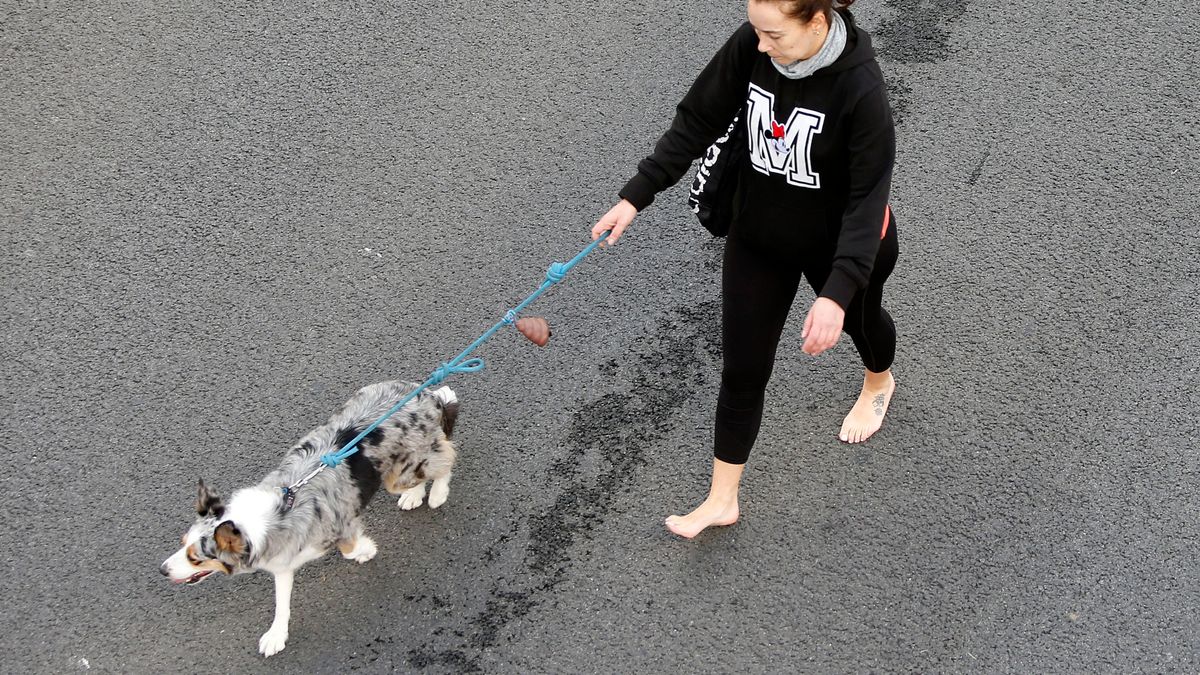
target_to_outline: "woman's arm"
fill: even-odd
[[[618,194],[639,211],[650,205],[658,193],[674,185],[687,171],[694,160],[703,155],[709,146],[728,129],[731,120],[744,103],[754,59],[757,55],[757,39],[752,25],[746,21],[729,39],[699,75],[677,108],[671,126],[658,141],[652,154],[639,163],[637,173]]]
[[[888,201],[895,156],[895,138],[894,127],[885,87],[881,84],[858,100],[851,116],[851,130],[848,148],[850,183],[849,200],[843,217],[831,273],[819,296],[831,299],[844,309],[859,291],[867,286],[880,243]]]

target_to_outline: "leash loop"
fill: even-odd
[[[477,372],[485,367],[484,359],[476,357],[461,362],[457,364],[451,363],[443,363],[441,366],[434,370],[427,385],[434,385],[439,384],[453,374],[458,373],[464,373]]]

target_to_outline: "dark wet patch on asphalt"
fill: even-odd
[[[901,63],[934,63],[946,60],[951,53],[949,23],[956,21],[966,12],[968,0],[950,0],[946,1],[920,0],[913,2],[897,0],[889,0],[884,3],[891,11],[891,16],[883,21],[873,33],[884,42],[884,56],[889,61]]]
[[[892,108],[894,123],[898,126],[903,124],[910,108],[912,89],[904,81],[901,77],[893,75],[889,77],[887,82],[888,88],[888,99]]]
[[[880,61],[886,64],[935,63],[947,60],[952,52],[949,24],[961,18],[968,6],[967,0],[951,0],[947,2],[886,0],[885,4],[891,13],[873,32]],[[888,85],[888,94],[896,125],[903,125],[911,106],[912,88],[898,74],[885,72]]]
[[[680,307],[659,322],[658,329],[629,347],[629,359],[622,363],[612,360],[599,366],[604,374],[630,382],[629,393],[609,393],[594,399],[579,401],[564,443],[567,452],[550,464],[548,473],[549,489],[561,488],[552,506],[527,518],[528,535],[521,575],[493,580],[485,607],[477,616],[464,622],[465,631],[454,631],[456,646],[446,645],[436,636],[408,654],[410,664],[416,668],[445,667],[458,672],[482,672],[477,653],[497,644],[507,624],[529,615],[563,579],[571,564],[571,549],[603,523],[614,502],[614,496],[626,491],[630,476],[645,462],[648,451],[671,432],[673,416],[692,400],[694,392],[718,373],[709,363],[719,360],[720,306],[715,300],[692,307]],[[511,531],[503,537],[511,539],[520,531],[522,523],[514,517]]]

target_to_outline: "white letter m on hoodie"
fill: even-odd
[[[812,171],[810,154],[813,137],[822,131],[825,114],[806,109],[795,107],[786,123],[780,128],[773,115],[775,96],[751,83],[748,96],[747,132],[749,155],[754,168],[764,174],[778,173],[784,175],[789,184],[801,187],[820,189],[820,176]]]

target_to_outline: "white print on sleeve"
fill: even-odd
[[[820,189],[820,175],[813,171],[811,165],[811,149],[813,137],[822,131],[825,114],[802,108],[795,108],[784,125],[776,123],[774,116],[775,96],[751,83],[749,87],[747,125],[748,150],[753,167],[761,173],[769,175],[773,173],[783,174],[790,185]]]

